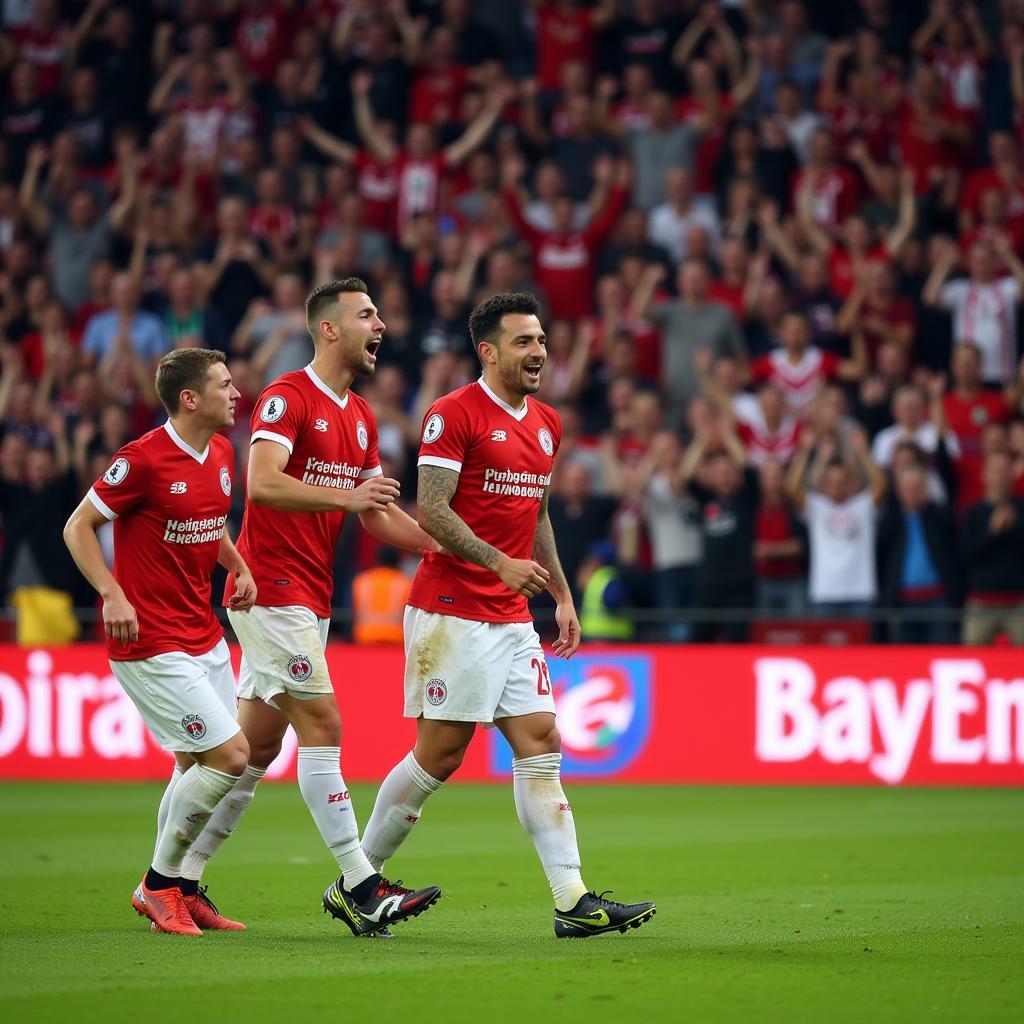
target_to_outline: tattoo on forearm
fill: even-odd
[[[417,499],[425,530],[445,548],[468,561],[493,571],[501,555],[500,551],[478,538],[461,518],[450,507],[450,501],[454,494],[459,480],[459,473],[444,468],[424,465],[419,467]]]
[[[548,514],[548,492],[545,492],[535,533],[533,549],[533,558],[550,573],[549,590],[554,594],[564,594],[569,592],[569,586],[559,559],[553,529]]]
[[[569,589],[568,584],[558,556],[552,527],[549,519],[543,515],[538,521],[534,540],[533,559],[546,569],[550,575],[548,588],[554,595],[567,593]]]

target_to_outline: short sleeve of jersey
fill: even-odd
[[[109,520],[113,520],[142,503],[149,493],[152,468],[149,459],[136,442],[132,442],[120,449],[115,455],[106,471],[95,483],[87,495],[92,504]]]
[[[441,399],[432,406],[424,420],[418,460],[418,466],[436,466],[460,473],[471,441],[470,418],[465,409],[456,402]]]
[[[261,393],[251,417],[251,441],[268,440],[281,444],[291,454],[297,439],[306,424],[305,400],[300,391],[292,385],[276,381]]]

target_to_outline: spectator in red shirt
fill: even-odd
[[[459,100],[462,93],[469,87],[471,78],[469,69],[456,62],[457,45],[455,36],[451,29],[444,25],[439,25],[433,29],[428,38],[423,61],[413,83],[410,98],[409,118],[412,122],[429,124],[434,126],[459,123]]]
[[[899,135],[902,164],[913,172],[915,189],[918,195],[924,195],[931,189],[933,171],[940,169],[960,166],[966,150],[972,140],[971,118],[956,110],[944,97],[944,83],[936,69],[928,65],[919,65],[912,79],[909,96],[901,105],[899,112]]]
[[[916,204],[910,176],[905,175],[902,186],[899,219],[895,227],[887,233],[881,244],[875,244],[870,226],[860,214],[854,213],[844,220],[838,233],[839,241],[835,242],[813,217],[810,192],[803,192],[798,209],[800,223],[805,235],[815,249],[827,259],[831,290],[844,301],[853,291],[856,281],[871,262],[889,262],[896,259],[912,232],[916,222]],[[789,262],[794,258],[786,251],[788,247],[775,243],[776,251]]]
[[[759,466],[760,499],[754,524],[754,555],[757,580],[757,608],[764,610],[779,610],[799,613],[806,607],[806,533],[786,492],[784,465],[776,459],[766,459]]]
[[[37,88],[41,95],[52,96],[60,91],[64,67],[73,36],[70,26],[60,18],[60,5],[58,0],[35,0],[33,17],[29,24],[13,30],[12,35],[17,46],[18,59],[31,63],[37,70]]]
[[[285,55],[289,38],[290,4],[286,5],[278,0],[244,0],[244,8],[235,30],[235,44],[241,53],[248,71],[265,82],[273,82],[278,64]]]
[[[974,119],[979,113],[982,101],[982,83],[985,65],[991,56],[991,43],[981,24],[977,9],[973,3],[964,4],[961,15],[955,14],[951,0],[938,0],[932,4],[929,16],[914,35],[911,45],[917,55],[934,66],[944,81],[950,103],[955,110],[967,113]],[[941,44],[936,46],[934,40],[941,35]]]
[[[876,370],[879,349],[884,345],[893,343],[909,353],[913,349],[917,325],[916,311],[912,300],[897,294],[897,282],[895,270],[890,263],[876,260],[867,264],[837,318],[836,331],[843,335],[859,330],[863,335],[868,353],[869,371]]]
[[[589,315],[593,303],[594,277],[597,253],[611,231],[625,203],[629,178],[629,165],[624,162],[619,165],[618,178],[601,212],[581,231],[573,227],[574,203],[569,197],[562,197],[553,204],[555,223],[554,232],[538,231],[525,219],[517,189],[521,167],[506,165],[503,195],[511,217],[521,237],[532,246],[536,279],[548,298],[549,316],[581,319]]]
[[[1012,415],[1012,408],[1003,394],[984,388],[981,377],[982,356],[977,346],[968,341],[955,346],[950,365],[952,386],[942,400],[948,427],[959,439],[961,453],[955,464],[957,476],[957,506],[959,511],[982,499],[984,489],[982,475],[984,458],[983,441],[988,425],[1007,423]]]
[[[749,251],[744,241],[739,238],[728,238],[722,242],[719,251],[719,262],[720,274],[709,284],[708,299],[726,306],[731,309],[739,323],[743,324],[746,319],[747,313],[745,302],[749,259]]]
[[[979,221],[977,226],[961,234],[960,246],[965,259],[976,243],[985,243],[993,249],[997,258],[997,274],[1002,275],[1010,273],[1010,268],[999,256],[1000,247],[1005,243],[1019,256],[1024,254],[1024,216],[1018,215],[1011,218],[1007,213],[1007,194],[1001,189],[993,187],[982,191],[979,204]]]
[[[990,165],[974,171],[967,178],[960,198],[960,228],[963,233],[974,226],[981,214],[981,196],[990,189],[998,189],[1005,195],[1007,216],[1013,218],[1024,216],[1024,169],[1021,165],[1019,146],[1010,131],[995,131],[989,136],[988,145]]]
[[[837,164],[834,135],[830,129],[823,128],[815,131],[810,144],[810,160],[793,178],[792,191],[794,208],[805,212],[813,223],[828,232],[835,232],[842,221],[856,212],[860,199],[860,186],[854,173],[847,167]]]
[[[561,67],[569,61],[578,60],[590,68],[594,66],[596,34],[615,20],[617,0],[601,0],[595,8],[586,7],[578,0],[530,0],[537,9],[536,64],[541,85],[546,90],[556,91],[559,87]]]
[[[399,236],[412,217],[420,213],[436,214],[442,205],[442,184],[445,173],[457,167],[485,141],[514,92],[512,87],[504,83],[490,92],[485,106],[455,141],[439,150],[435,128],[424,124],[409,125],[404,149],[378,124],[370,107],[369,92],[372,85],[372,75],[368,72],[359,72],[352,79],[357,125],[369,152],[382,163],[392,165],[395,169],[397,188],[397,228]]]
[[[853,354],[850,359],[842,359],[811,344],[811,329],[806,314],[797,310],[790,310],[783,317],[779,327],[780,348],[753,361],[751,369],[753,381],[770,382],[781,390],[791,411],[798,416],[803,416],[823,386],[830,380],[859,381],[865,374],[867,360],[863,338],[855,334],[851,343]]]

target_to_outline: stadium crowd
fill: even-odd
[[[376,374],[359,385],[379,419],[382,463],[412,501],[421,416],[435,399],[478,375],[466,319],[474,303],[503,290],[533,291],[544,299],[549,354],[541,397],[558,408],[565,426],[550,509],[567,575],[579,585],[585,634],[627,639],[638,634],[624,607],[652,609],[647,635],[674,640],[745,639],[748,608],[767,614],[870,617],[874,608],[914,610],[884,636],[907,641],[1024,642],[1024,365],[1018,360],[1024,262],[1024,1],[862,0],[815,6],[800,0],[521,2],[514,0],[169,0],[146,3],[4,0],[0,53],[0,590],[21,611],[43,587],[89,609],[95,600],[59,542],[65,518],[120,445],[161,422],[152,378],[156,360],[175,346],[221,347],[242,398],[231,437],[244,473],[249,417],[262,386],[312,358],[301,304],[315,283],[355,274],[365,279],[388,327]],[[376,541],[353,526],[338,552],[336,605],[348,604],[353,575],[377,563]]]

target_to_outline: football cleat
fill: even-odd
[[[148,917],[159,931],[167,933],[199,936],[203,933],[193,920],[186,906],[179,888],[175,887],[167,889],[153,890],[147,888],[144,879],[136,889],[132,898],[132,906],[141,916]]]
[[[563,912],[556,909],[554,913],[554,934],[560,938],[576,938],[587,937],[617,930],[624,933],[631,928],[638,928],[656,914],[656,905],[652,902],[625,904],[603,898],[605,893],[599,895],[588,891],[571,910]]]
[[[393,883],[382,877],[370,898],[363,904],[358,904],[350,892],[344,889],[339,878],[323,894],[324,911],[344,922],[356,937],[367,937],[387,931],[386,926],[418,915],[426,910],[437,901],[441,894],[440,887],[432,886],[416,891],[404,887],[400,883]]]
[[[202,886],[195,894],[183,897],[186,908],[197,926],[205,930],[231,930],[242,931],[247,930],[244,924],[227,918],[220,914],[213,902],[209,899],[207,892],[208,886]]]

